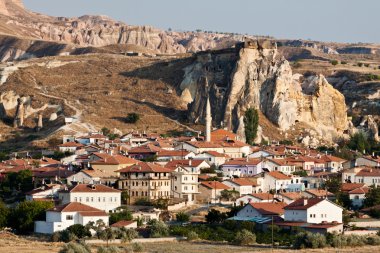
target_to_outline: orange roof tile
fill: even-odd
[[[201,182],[201,185],[211,189],[222,190],[228,190],[231,188],[226,185],[220,182],[216,181],[205,181]]]
[[[151,163],[139,162],[139,163],[132,165],[117,171],[115,172],[124,173],[168,173],[172,172],[173,171],[165,167],[163,167],[157,164]]]
[[[288,180],[292,179],[290,177],[286,175],[281,172],[277,171],[271,171],[273,172],[268,172],[267,174],[274,178],[275,178],[279,180]]]
[[[68,189],[67,192],[91,192],[95,193],[100,192],[113,192],[118,193],[122,191],[100,184],[91,185],[89,184],[78,184]]]
[[[286,205],[286,204],[281,202],[277,203],[266,202],[252,203],[252,202],[248,204],[250,205],[260,213],[264,215],[280,215],[284,214],[284,208]]]

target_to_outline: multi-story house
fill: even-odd
[[[378,169],[367,167],[357,167],[342,172],[342,182],[351,183],[363,183],[367,186],[372,186],[370,185],[379,186],[380,184],[380,169]]]
[[[255,184],[255,183],[247,179],[241,178],[235,178],[229,180],[223,181],[223,183],[231,188],[236,191],[239,192],[240,196],[250,194],[254,193],[253,192],[253,187]]]
[[[76,224],[80,224],[84,226],[91,222],[95,223],[101,219],[107,227],[109,222],[109,217],[107,213],[103,210],[98,209],[81,203],[73,202],[58,206],[53,208],[46,211],[46,221],[35,221],[34,232],[42,234],[52,234],[55,232],[64,230],[69,227]]]
[[[71,202],[76,202],[81,203],[106,212],[112,212],[117,208],[121,206],[121,191],[104,185],[98,184],[78,184],[76,185],[58,192],[58,198],[62,205],[67,204]]]
[[[221,166],[221,170],[222,170],[224,176],[228,177],[232,177],[237,176],[235,177],[252,176],[261,173],[263,170],[263,164],[261,159],[253,159],[246,158],[242,159],[233,159],[229,161],[228,161]]]
[[[140,199],[145,199],[149,201],[153,201],[159,199],[170,199],[171,195],[171,174],[172,170],[153,163],[140,162],[136,164],[122,169],[117,171],[120,176],[118,183],[118,187],[120,190],[127,191],[129,198],[128,203],[133,204]]]
[[[297,200],[285,207],[285,214],[284,221],[303,222],[316,224],[325,223],[331,223],[333,222],[342,223],[342,216],[343,208],[327,199],[317,198],[305,199],[307,198],[303,198]]]
[[[199,185],[198,180],[198,176],[200,173],[200,167],[192,166],[192,161],[189,159],[190,163],[182,165],[177,165],[175,169],[171,172],[172,176],[172,184],[171,182],[172,190],[173,197],[185,199],[188,203],[192,203],[196,200],[196,195],[199,194],[198,185]]]
[[[292,178],[278,171],[274,171],[270,172],[267,172],[263,174],[264,179],[262,182],[261,188],[263,192],[268,192],[272,190],[276,192],[282,191],[287,189],[288,185],[292,184]]]
[[[267,159],[262,163],[264,163],[263,167],[267,168],[270,171],[278,171],[283,173],[287,175],[290,175],[295,172],[295,165],[285,158],[286,159]]]

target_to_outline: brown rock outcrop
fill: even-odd
[[[280,129],[284,131],[289,130],[298,123],[303,123],[313,129],[320,136],[331,142],[335,137],[342,135],[347,126],[347,117],[344,96],[332,87],[323,76],[310,77],[300,82],[301,75],[294,75],[288,61],[278,54],[276,45],[268,41],[252,41],[238,45],[232,49],[200,54],[194,64],[185,69],[185,76],[181,86],[182,92],[187,96],[187,102],[192,101],[189,105],[189,119],[195,122],[204,118],[205,98],[210,97],[215,125],[229,128],[236,132],[241,132],[244,128],[242,119],[245,111],[251,107],[257,108],[273,123]]]

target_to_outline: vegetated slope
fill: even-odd
[[[134,130],[155,132],[159,134],[175,130],[185,130],[185,127],[176,122],[176,120],[183,121],[186,117],[186,108],[180,100],[175,90],[181,81],[183,74],[183,67],[191,62],[193,58],[165,58],[130,57],[119,55],[98,54],[92,55],[61,57],[53,57],[27,61],[28,66],[12,73],[8,78],[6,83],[0,86],[0,92],[3,96],[4,103],[18,96],[31,99],[26,111],[32,111],[41,108],[45,109],[30,114],[26,121],[26,129],[15,130],[8,126],[8,133],[15,131],[7,138],[12,139],[18,130],[21,135],[35,135],[34,130],[37,114],[42,112],[44,120],[44,130],[38,134],[39,139],[56,133],[63,125],[63,121],[56,120],[48,121],[52,113],[56,113],[60,116],[76,116],[81,124],[92,124],[98,129],[105,126],[111,129],[116,128],[124,132]],[[134,112],[141,114],[141,119],[135,124],[126,124],[125,119],[128,114]],[[8,102],[8,108],[5,122],[11,122],[14,115],[15,103],[11,107]],[[77,130],[67,126],[61,130],[69,130],[73,132]]]

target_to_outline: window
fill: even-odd
[[[98,202],[101,202],[101,198],[99,196],[98,198]]]
[[[73,215],[66,215],[66,220],[73,220]]]
[[[86,197],[86,202],[89,202],[89,197]]]
[[[91,198],[91,202],[94,202],[94,198],[92,196]]]
[[[74,202],[77,202],[77,197],[75,197],[74,200]]]

